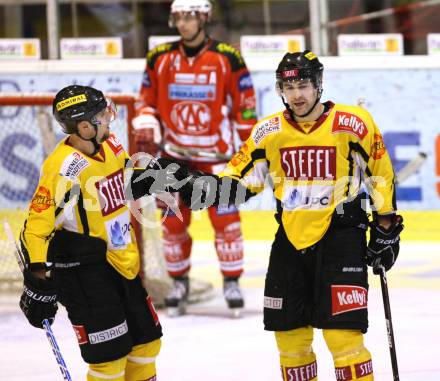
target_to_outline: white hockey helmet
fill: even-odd
[[[171,6],[171,14],[175,13],[184,12],[197,12],[206,14],[210,15],[212,10],[212,6],[209,0],[174,0]]]
[[[176,16],[180,14],[192,15],[197,17],[200,15],[205,15],[205,23],[210,21],[211,17],[212,9],[211,3],[207,0],[174,0],[171,6],[169,21],[169,27],[172,28],[176,27]]]

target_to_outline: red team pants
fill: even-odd
[[[207,209],[211,223],[215,233],[215,247],[220,266],[221,273],[225,276],[230,277],[239,277],[243,271],[243,241],[239,213],[235,206],[231,206],[226,208],[211,207]],[[192,244],[192,239],[188,231],[191,220],[191,210],[179,201],[179,208],[184,221],[182,221],[170,210],[164,209],[163,238],[165,258],[168,272],[171,277],[181,276],[189,271],[191,264],[190,259]],[[224,164],[216,165],[204,163],[189,163],[190,169],[200,170],[211,173],[218,173],[224,166]]]

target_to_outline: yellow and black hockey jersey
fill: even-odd
[[[297,124],[287,111],[279,112],[260,121],[255,125],[249,138],[228,164],[227,169],[219,176],[228,176],[238,180],[254,193],[261,192],[266,184],[272,185],[277,204],[282,208],[282,223],[289,239],[298,250],[311,246],[321,239],[329,227],[333,213],[336,207],[346,200],[354,197],[360,192],[362,183],[366,185],[372,199],[374,208],[378,214],[389,214],[395,211],[394,173],[390,159],[377,126],[368,111],[358,106],[350,106],[326,102],[326,110],[316,122]]]
[[[111,135],[101,146],[100,152],[91,158],[69,145],[69,137],[60,142],[43,164],[38,186],[29,207],[29,214],[21,233],[21,242],[29,257],[30,263],[47,263],[47,253],[50,240],[55,230],[64,229],[103,239],[107,244],[107,260],[120,274],[129,279],[133,279],[139,272],[139,256],[134,233],[130,223],[130,213],[124,193],[124,170],[127,154],[115,136]]]

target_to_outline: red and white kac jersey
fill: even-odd
[[[140,93],[141,104],[137,114],[154,114],[162,124],[163,142],[180,147],[189,147],[227,154],[232,154],[234,150],[233,130],[235,128],[242,142],[247,139],[253,126],[256,122],[255,103],[255,94],[250,74],[240,53],[230,45],[213,40],[209,40],[202,50],[194,57],[187,57],[181,41],[159,45],[147,54],[147,63]],[[194,161],[214,161],[217,159],[193,157]],[[174,152],[166,152],[172,156],[179,157]]]

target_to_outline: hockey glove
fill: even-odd
[[[42,321],[47,318],[51,325],[55,318],[57,310],[57,295],[55,287],[52,281],[46,279],[42,279],[33,274],[28,268],[23,271],[24,279],[23,292],[20,299],[20,307],[26,317],[31,325],[38,328],[43,328]]]
[[[193,210],[198,210],[214,206],[226,206],[233,205],[238,206],[245,202],[255,194],[250,191],[239,181],[227,176],[221,178],[216,175],[196,171],[192,171],[187,181],[179,191],[186,206]]]
[[[194,210],[199,210],[205,208],[207,203],[211,206],[215,200],[218,178],[219,177],[198,171],[190,170],[186,164],[177,160],[168,158],[159,158],[151,161],[148,167],[155,171],[154,180],[149,189],[149,194],[164,192],[179,192],[180,195],[185,205]]]
[[[132,125],[134,129],[134,140],[135,146],[138,152],[144,152],[154,156],[156,156],[159,150],[159,145],[161,141],[161,134],[160,123],[154,115],[150,114],[142,114],[132,119]]]
[[[218,205],[218,200],[217,191],[219,184],[219,180],[218,176],[198,171],[191,171],[187,182],[179,191],[182,200],[187,207],[193,210],[199,210]]]
[[[158,158],[153,160],[149,163],[148,167],[154,171],[153,180],[149,190],[150,194],[166,191],[167,192],[174,192],[179,191],[188,180],[190,172],[187,166],[183,163],[177,160],[168,158]]]
[[[400,242],[400,232],[404,229],[403,219],[400,215],[396,215],[390,227],[386,229],[378,224],[377,221],[370,222],[370,237],[367,248],[366,257],[366,262],[368,265],[373,267],[373,273],[377,274],[381,273],[379,267],[383,266],[386,272],[392,267],[396,260],[399,252]]]

